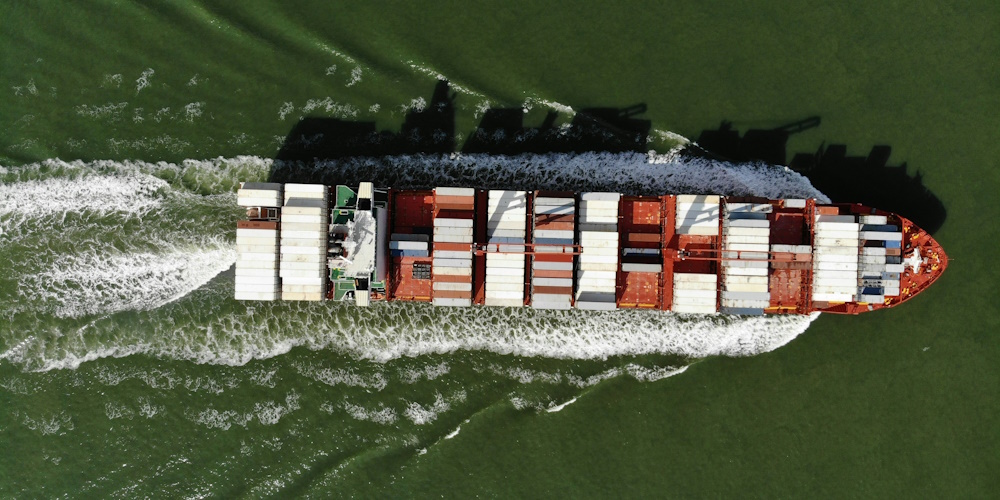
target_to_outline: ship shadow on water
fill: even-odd
[[[332,184],[356,184],[362,181],[372,181],[382,185],[397,185],[401,179],[391,172],[360,168],[354,172],[323,167],[332,161],[412,155],[477,154],[507,155],[599,152],[616,153],[633,152],[646,153],[651,121],[634,117],[646,111],[645,103],[623,108],[589,108],[576,111],[568,123],[557,124],[559,113],[550,110],[538,127],[524,126],[525,111],[521,108],[490,108],[485,110],[478,126],[460,146],[456,140],[455,111],[455,94],[451,92],[448,81],[437,81],[430,101],[424,108],[409,110],[399,131],[378,131],[374,121],[355,121],[321,117],[306,117],[299,121],[287,135],[276,157],[268,179],[273,182],[312,182]]]
[[[559,112],[549,111],[538,127],[524,125],[525,111],[520,107],[486,109],[475,130],[460,145],[456,139],[455,96],[446,80],[436,82],[429,104],[420,109],[408,110],[399,131],[378,130],[374,121],[356,121],[322,117],[307,117],[300,120],[287,135],[276,157],[268,179],[273,182],[299,182],[354,185],[362,181],[371,181],[383,186],[433,187],[434,179],[405,178],[406,173],[379,167],[372,159],[411,155],[483,154],[515,156],[525,154],[647,153],[651,121],[636,117],[647,110],[642,103],[622,108],[606,107],[581,109],[573,114],[569,122],[558,124]],[[684,155],[737,162],[760,161],[775,165],[786,165],[809,178],[813,185],[836,202],[863,203],[906,216],[933,235],[946,220],[946,211],[940,199],[924,186],[919,172],[911,176],[907,164],[889,165],[891,146],[875,145],[867,156],[849,156],[845,144],[820,145],[815,153],[796,153],[788,162],[787,141],[792,134],[820,126],[820,117],[809,118],[770,129],[749,129],[742,135],[726,120],[716,129],[703,130],[696,145],[685,149]],[[517,186],[493,185],[498,190]]]
[[[787,163],[787,142],[791,134],[819,126],[820,117],[810,117],[796,122],[770,129],[749,129],[741,136],[729,121],[723,121],[719,128],[702,131],[697,142],[701,150],[695,153],[721,159],[740,162],[757,160],[777,165],[785,165],[809,178],[812,184],[835,202],[861,203],[903,215],[932,235],[943,226],[948,214],[941,200],[924,185],[920,172],[910,175],[906,161],[898,165],[889,165],[892,148],[887,145],[874,145],[867,156],[849,156],[846,144],[821,144],[814,153],[796,152]]]

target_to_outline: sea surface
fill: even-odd
[[[1000,128],[1000,7],[992,2],[851,5],[838,2],[434,2],[150,2],[8,2],[0,6],[0,444],[0,496],[6,498],[395,497],[995,497],[1000,444],[1000,265]],[[806,176],[788,168],[704,153],[697,137],[729,120],[738,131],[776,128],[814,115],[822,124],[787,138],[787,159],[837,143],[860,159],[880,145],[940,202],[938,239],[953,260],[942,280],[901,308],[855,317],[714,317],[633,311],[594,313],[500,309],[442,310],[419,304],[376,304],[367,309],[334,304],[237,302],[232,297],[239,181],[369,179],[399,187],[457,185],[830,198]],[[497,109],[515,110],[529,128],[551,119],[556,130],[571,136],[576,116],[589,108],[627,108],[639,103],[649,127],[640,147],[570,153],[557,147],[499,155],[469,151],[478,126]],[[387,132],[433,147],[385,149],[385,155],[289,159],[285,153],[328,141],[346,125]],[[408,124],[442,110],[433,90],[446,80],[455,133],[418,138]],[[296,127],[316,118],[331,127],[308,135]],[[516,151],[520,136],[492,135]],[[844,178],[860,184],[875,176],[855,171]]]

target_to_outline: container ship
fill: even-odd
[[[498,190],[449,187],[420,190],[378,189],[366,181],[357,186],[244,182],[237,192],[237,203],[246,209],[247,219],[237,222],[236,300],[347,301],[363,307],[374,301],[415,301],[450,307],[488,306],[602,310],[641,308],[683,313],[748,315],[829,313],[854,314],[899,305],[929,287],[947,268],[947,255],[929,234],[899,215],[858,204],[822,204],[813,199],[767,199],[710,195],[627,196],[619,193]]]

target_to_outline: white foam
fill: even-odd
[[[360,421],[368,421],[384,425],[390,425],[395,423],[398,419],[397,411],[380,403],[376,409],[368,409],[362,406],[350,403],[349,401],[345,401],[342,405],[343,409],[353,418]]]
[[[451,432],[446,435],[445,435],[443,439],[451,439],[457,436],[459,433],[461,429],[461,425],[457,427]]]
[[[409,403],[403,414],[416,425],[424,425],[433,422],[437,418],[440,413],[448,411],[452,406],[440,393],[436,393],[434,403],[424,406],[418,403],[414,402]]]
[[[136,81],[136,95],[142,90],[150,85],[150,80],[155,72],[152,68],[148,68],[143,71],[139,78]]]
[[[565,402],[557,405],[553,405],[544,410],[549,413],[559,412],[560,411],[569,405],[577,401],[577,397],[573,397]]]
[[[362,78],[362,69],[360,66],[356,66],[351,70],[350,80],[346,83],[345,87],[351,87],[361,82]]]

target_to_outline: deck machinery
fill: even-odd
[[[820,204],[812,199],[766,199],[709,195],[628,196],[619,193],[498,190],[449,187],[421,190],[377,189],[367,181],[354,188],[342,185],[253,183],[241,183],[236,202],[247,210],[247,220],[238,221],[235,297],[240,300],[350,301],[361,307],[376,301],[417,301],[445,307],[489,306],[603,310],[641,308],[697,314],[805,314],[815,311],[852,314],[898,305],[927,288],[947,268],[947,255],[932,237],[904,217],[858,204]]]

